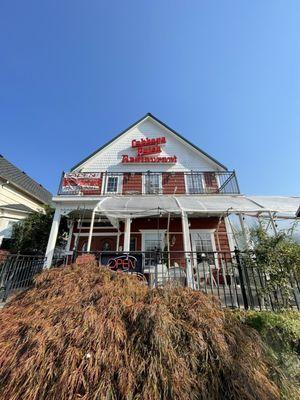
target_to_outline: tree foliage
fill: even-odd
[[[248,263],[258,269],[264,279],[264,294],[267,299],[270,294],[276,293],[283,300],[282,304],[288,308],[294,300],[292,286],[295,285],[295,280],[300,278],[300,244],[295,241],[292,231],[281,231],[274,235],[270,235],[263,228],[258,228],[251,231],[253,247],[249,252]]]
[[[15,253],[28,254],[34,254],[41,255],[45,253],[50,232],[54,213],[54,209],[48,206],[44,208],[45,212],[33,212],[25,219],[14,225],[12,235],[12,246],[11,251]],[[62,243],[62,233],[66,230],[65,223],[62,222],[58,239],[58,243]]]
[[[266,347],[269,358],[271,363],[278,366],[273,372],[273,377],[281,388],[281,395],[282,399],[298,399],[300,395],[300,313],[296,311],[291,311],[275,312],[250,310],[252,311],[239,311],[235,313],[241,321],[252,327],[258,331]]]

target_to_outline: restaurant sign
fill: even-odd
[[[93,193],[97,194],[101,192],[101,172],[94,173],[90,173],[86,172],[84,173],[65,173],[63,177],[61,191],[66,194],[70,193],[79,193],[79,192],[88,194]]]
[[[158,154],[162,153],[162,145],[166,144],[166,137],[159,137],[157,138],[149,138],[137,140],[136,139],[132,140],[131,147],[137,150],[135,156],[126,155],[122,155],[122,164],[131,163],[177,163],[177,156],[159,156]]]

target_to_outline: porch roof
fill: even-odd
[[[216,196],[212,195],[198,196],[157,196],[129,197],[125,196],[106,197],[99,201],[96,209],[102,212],[108,216],[122,218],[133,215],[136,217],[141,216],[157,215],[159,213],[180,213],[183,211],[208,215],[220,215],[226,213],[238,212],[247,213],[251,213],[255,214],[269,210],[244,196]]]
[[[79,210],[83,207],[86,211],[95,209],[97,212],[101,212],[108,217],[123,218],[134,216],[135,218],[167,213],[176,213],[180,214],[183,211],[196,214],[216,216],[224,214],[244,213],[255,216],[258,214],[269,212],[282,214],[293,214],[294,218],[299,207],[300,201],[300,197],[294,196],[256,196],[234,195],[184,195],[180,196],[168,195],[120,196],[116,195],[90,198],[69,196],[64,198],[60,197],[54,198],[55,203],[63,209],[68,209]]]

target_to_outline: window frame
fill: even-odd
[[[215,252],[217,251],[216,248],[215,233],[216,229],[190,229],[190,234],[192,251],[197,251],[193,249],[192,239],[193,241],[192,235],[195,234],[202,234],[200,233],[210,234],[211,238],[212,247],[212,251]]]
[[[122,186],[122,176],[120,175],[107,175],[105,181],[105,194],[121,194],[121,190],[120,190]],[[117,180],[117,184],[116,191],[109,191],[107,190],[108,186],[108,183],[110,178],[116,178]]]
[[[142,194],[146,194],[153,195],[161,194],[163,193],[162,180],[162,173],[158,173],[154,172],[152,173],[149,174],[151,175],[147,175],[147,173],[143,174],[142,177]],[[158,193],[146,193],[146,177],[149,176],[158,176],[159,182],[159,184]]]
[[[140,229],[140,231],[142,235],[141,246],[142,252],[147,252],[147,250],[145,250],[145,237],[147,233],[157,234],[158,233],[162,235],[163,245],[164,243],[164,238],[166,233],[166,229]],[[163,252],[163,249],[162,250]]]
[[[202,194],[200,193],[196,193],[190,192],[189,187],[188,181],[190,176],[194,175],[199,176],[200,176],[202,185],[203,193],[205,193],[205,189],[206,187],[205,183],[204,174],[201,172],[196,172],[190,171],[184,174],[185,184],[186,194],[191,194],[189,195],[198,194]]]
[[[196,263],[197,264],[197,252],[193,245],[193,234],[199,234],[203,233],[210,234],[211,241],[212,247],[212,251],[214,255],[213,260],[214,258],[214,265],[216,266],[218,265],[217,252],[215,236],[216,229],[190,229],[190,237],[192,253],[192,257]],[[208,252],[202,251],[203,253],[207,253]]]

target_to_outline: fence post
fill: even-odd
[[[242,298],[243,296],[244,307],[246,310],[249,309],[248,300],[247,296],[244,282],[244,278],[241,264],[240,257],[240,252],[235,246],[235,254],[239,276],[241,288]]]

